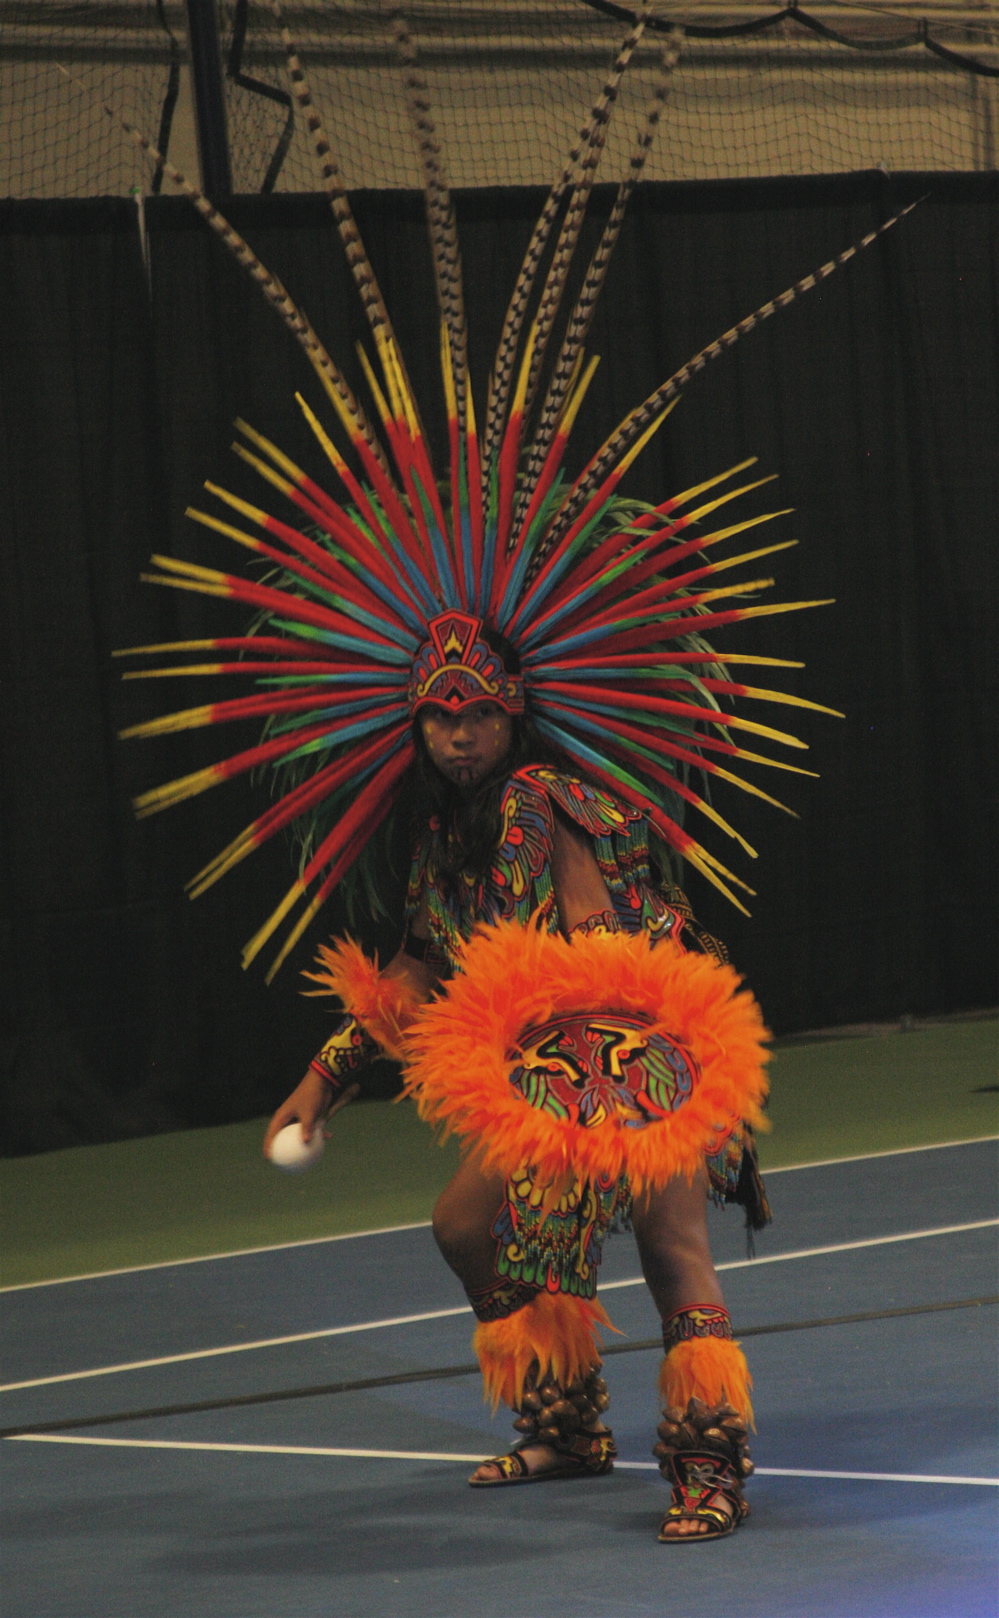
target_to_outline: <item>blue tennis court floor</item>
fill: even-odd
[[[618,1329],[605,1365],[621,1461],[611,1478],[490,1491],[467,1489],[472,1460],[508,1446],[509,1413],[490,1421],[470,1361],[471,1316],[425,1225],[7,1290],[3,1300],[4,1618],[376,1618],[637,1618],[660,1613],[685,1618],[996,1618],[997,1600],[996,1296],[996,1142],[975,1142],[779,1171],[767,1177],[776,1218],[749,1262],[736,1210],[711,1215],[714,1253],[755,1376],[758,1425],[749,1524],[726,1542],[672,1549],[654,1537],[668,1495],[652,1463],[659,1349],[640,1347],[659,1327],[628,1235],[608,1241],[600,1294]]]

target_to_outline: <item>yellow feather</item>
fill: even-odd
[[[122,681],[126,681],[175,676],[198,676],[218,674],[223,666],[220,662],[203,664],[128,671],[123,674]]]
[[[700,845],[695,845],[697,855],[718,873],[737,885],[746,892],[755,897],[755,891],[728,869],[712,854]]]
[[[569,398],[558,425],[559,436],[568,437],[600,361],[600,356],[593,355],[589,361],[578,385]],[[583,357],[581,352],[580,363]]]
[[[268,439],[251,427],[242,418],[237,418],[235,425],[237,430],[241,432],[273,461],[277,467],[284,471],[293,482],[300,485],[305,479],[305,473],[290,458]]]
[[[727,717],[703,721],[722,729],[734,729],[743,730],[755,735],[803,750],[807,750],[808,744],[789,734],[761,724],[738,717],[726,716]]]
[[[295,397],[311,429],[337,473],[341,474],[346,468],[346,463],[307,402],[301,394],[296,392]]]
[[[176,578],[168,578],[146,573],[140,575],[141,581],[150,583],[227,599],[231,598],[231,591],[227,585],[217,585],[199,581]]]
[[[215,639],[194,640],[170,643],[161,643],[112,651],[112,657],[121,657],[137,655],[158,654],[173,652],[215,649],[216,644]]]
[[[392,377],[396,395],[401,405],[401,410],[412,438],[416,440],[422,435],[417,411],[406,378],[405,371],[395,344],[391,337],[385,336],[383,342],[388,368],[387,374]]]
[[[788,541],[778,543],[709,564],[715,573],[726,570],[739,565],[750,562],[785,549],[795,547],[799,542],[793,539]]]
[[[781,761],[762,756],[737,747],[735,755],[729,755],[745,761],[764,764],[788,772],[807,776],[818,779],[818,772],[813,771]]]
[[[395,412],[391,411],[377,380],[367,354],[362,343],[358,342],[355,347],[377,410],[383,425],[392,424]],[[391,382],[386,378],[391,395]]]
[[[192,507],[188,507],[185,512],[186,516],[214,531],[218,532],[253,551],[259,551],[261,547],[260,541],[240,530]]]
[[[265,984],[270,985],[280,968],[322,906],[323,902],[321,891],[309,904],[286,939],[284,944],[265,975]]]
[[[762,578],[745,582],[725,588],[698,593],[698,599],[701,604],[746,594],[773,587],[775,580],[771,578]]]
[[[736,840],[748,855],[754,859],[758,857],[757,852],[721,815],[711,804],[698,796],[696,802],[696,807],[708,818],[731,837]]]
[[[715,765],[712,773],[720,779],[726,780],[750,794],[758,797],[795,818],[800,818],[797,813],[754,785],[740,778],[720,766]]]
[[[757,463],[758,457],[752,456],[734,465],[729,469],[690,488],[674,498],[671,504],[674,509],[682,505],[723,481]]]
[[[266,526],[268,515],[265,511],[207,480],[204,485],[207,491],[238,512],[260,526]]]
[[[247,450],[236,441],[231,447],[238,457],[253,467],[270,483],[283,494],[290,497],[294,483],[282,477],[264,462]]]
[[[683,857],[696,869],[743,914],[749,917],[751,913],[731,891],[706,862],[702,861],[696,854],[689,850],[685,850]]]
[[[772,474],[746,485],[742,486],[721,496],[689,513],[685,521],[690,524],[698,520],[727,503],[754,489],[776,480],[777,474]],[[786,514],[794,508],[787,508],[786,511],[774,514],[779,515]]]
[[[258,845],[251,829],[247,828],[212,860],[203,870],[185,884],[185,890],[193,901],[202,894],[243,859],[253,852]]]
[[[741,694],[745,697],[798,707],[845,719],[845,715],[841,712],[814,702],[791,694],[746,686]]]
[[[659,429],[666,418],[679,402],[679,398],[674,398],[640,436],[618,463],[615,471],[622,475],[630,466]]]
[[[199,706],[164,716],[125,728],[119,732],[119,739],[133,739],[173,733],[192,728],[199,728],[210,723],[214,704]]]
[[[275,930],[306,891],[304,884],[297,878],[277,908],[245,947],[242,953],[242,964],[245,971]]]
[[[183,560],[152,554],[151,561],[167,572],[175,573],[185,578],[195,579],[214,584],[225,584],[225,575],[217,570],[205,568]]]
[[[537,319],[532,322],[525,347],[510,413],[511,417],[523,412],[529,380],[531,364],[538,334]]]
[[[199,794],[215,785],[222,779],[217,766],[211,766],[146,792],[133,799],[133,807],[137,818],[146,818],[166,808]]]
[[[756,606],[740,609],[740,619],[772,615],[811,608],[834,603],[836,598],[827,598],[821,600],[817,600]]]

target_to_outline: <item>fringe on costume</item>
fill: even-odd
[[[599,1301],[540,1291],[527,1305],[501,1320],[480,1324],[473,1335],[473,1346],[483,1374],[484,1397],[494,1414],[500,1402],[518,1409],[529,1381],[541,1381],[548,1374],[563,1388],[576,1377],[584,1378],[600,1360],[596,1328],[615,1330]]]
[[[707,1337],[677,1343],[666,1355],[660,1368],[659,1387],[664,1408],[686,1410],[690,1399],[695,1397],[711,1408],[727,1401],[756,1430],[750,1394],[752,1380],[744,1354],[736,1341]]]
[[[661,1186],[680,1173],[692,1180],[703,1162],[744,1118],[758,1130],[769,1127],[759,1109],[767,1093],[765,1041],[769,1038],[758,1005],[733,968],[663,941],[654,947],[646,934],[575,935],[571,941],[528,927],[502,924],[478,930],[463,951],[462,970],[448,985],[446,994],[425,1006],[407,1033],[408,1087],[423,1117],[463,1137],[485,1169],[509,1177],[522,1163],[532,1164],[538,1185],[576,1174],[580,1179],[627,1174],[634,1193]],[[523,1034],[560,1014],[638,1012],[651,1018],[649,1032],[669,1035],[687,1050],[698,1073],[690,1096],[670,1114],[639,1129],[624,1128],[615,1115],[593,1129],[562,1119],[531,1105],[508,1080]]]
[[[390,976],[379,970],[377,958],[370,960],[355,941],[349,938],[335,940],[332,945],[320,945],[316,959],[324,970],[302,974],[321,985],[321,989],[303,992],[310,995],[333,994],[339,997],[345,1009],[351,1012],[388,1056],[404,1061],[406,1032],[420,1008],[421,1001],[404,977]]]

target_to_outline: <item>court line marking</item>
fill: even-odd
[[[171,1267],[178,1267],[362,1238],[399,1233],[415,1229],[430,1228],[430,1219],[401,1224],[290,1241],[128,1266],[81,1274],[50,1278],[32,1282],[12,1284],[0,1287],[0,1295],[12,1292],[107,1278]],[[954,1144],[973,1144],[969,1141]]]
[[[999,1141],[999,1135],[991,1134],[952,1141],[938,1142],[912,1147],[888,1149],[880,1152],[864,1153],[766,1168],[762,1171],[765,1177],[783,1173],[877,1159],[966,1146]]]
[[[993,1217],[988,1219],[873,1238],[858,1239],[850,1242],[824,1245],[811,1248],[724,1262],[715,1266],[717,1272],[745,1269],[797,1259],[830,1254],[941,1236],[998,1226],[999,1218]],[[644,1276],[606,1283],[598,1287],[599,1293],[644,1284]]]
[[[931,1484],[955,1484],[999,1487],[999,1478],[961,1477],[946,1475],[904,1474],[803,1469],[756,1467],[753,1475],[758,1476],[896,1482]],[[657,1462],[639,1462],[614,1460],[614,1469],[646,1470],[659,1471]]]
[[[443,1309],[319,1329],[301,1333],[180,1353],[50,1376],[0,1384],[0,1393],[82,1380],[309,1341],[469,1314],[472,1309],[466,1304]],[[999,1217],[978,1221],[829,1245],[722,1263],[716,1266],[717,1272],[756,1267],[781,1262],[967,1232],[999,1225]],[[607,1283],[598,1289],[601,1293],[646,1284],[642,1276]]]
[[[390,1375],[270,1390],[262,1393],[232,1395],[228,1397],[149,1406],[128,1410],[107,1410],[98,1415],[0,1426],[0,1438],[35,1434],[76,1432],[113,1425],[177,1416],[256,1407],[293,1400],[312,1399],[465,1378],[479,1373],[477,1362],[445,1366],[427,1367]],[[975,1298],[790,1322],[777,1322],[737,1328],[739,1339],[821,1329],[959,1310],[978,1309],[999,1303],[999,1293]],[[630,1340],[602,1347],[604,1358],[661,1349],[661,1334],[655,1338]]]
[[[172,1267],[186,1266],[343,1241],[405,1232],[411,1230],[429,1228],[432,1221],[423,1220],[403,1224],[231,1250],[66,1276],[0,1286],[0,1295],[20,1291],[121,1276]],[[924,1152],[969,1146],[999,1140],[999,1135],[990,1134],[956,1140],[779,1166],[764,1169],[765,1176],[783,1173]]]
[[[473,1464],[492,1459],[490,1455],[312,1446],[288,1446],[169,1440],[147,1440],[34,1434],[9,1437],[4,1441],[64,1444],[81,1446],[256,1454],[295,1455],[319,1457],[427,1461]],[[811,1470],[757,1467],[755,1475],[858,1481],[900,1482],[943,1485],[949,1484],[999,1487],[999,1479],[975,1477]],[[615,1468],[658,1471],[656,1462],[615,1462]]]

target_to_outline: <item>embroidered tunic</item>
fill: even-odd
[[[550,871],[556,809],[592,838],[594,854],[621,929],[630,932],[648,931],[655,939],[671,938],[727,959],[723,946],[697,928],[688,902],[679,889],[662,890],[655,882],[650,865],[648,829],[644,816],[597,788],[543,764],[521,768],[510,777],[500,802],[501,838],[488,873],[482,880],[463,874],[452,891],[439,878],[449,832],[435,816],[414,855],[407,900],[407,922],[411,922],[425,899],[432,943],[451,969],[457,967],[460,944],[479,922],[515,921],[524,924],[537,913],[548,932],[561,928]]]
[[[500,801],[501,838],[487,873],[481,879],[466,873],[450,884],[441,879],[451,831],[435,816],[418,843],[412,863],[406,906],[407,930],[422,906],[429,921],[431,959],[445,978],[459,968],[460,946],[478,923],[518,922],[526,926],[534,916],[551,933],[561,929],[551,869],[557,811],[588,835],[620,929],[633,933],[642,931],[727,960],[724,945],[697,927],[688,901],[678,888],[657,883],[650,863],[648,825],[642,814],[589,784],[546,765],[529,765],[511,774]],[[539,1288],[586,1297],[594,1296],[602,1243],[609,1229],[628,1221],[631,1199],[626,1179],[572,1184],[553,1205],[544,1185],[537,1185],[527,1163],[508,1181],[506,1199],[491,1231],[497,1242],[496,1268],[507,1289],[493,1301],[504,1315]],[[716,1203],[745,1199],[743,1160],[755,1171],[755,1154],[750,1131],[743,1125],[706,1162],[711,1196]],[[362,1054],[377,1055],[377,1047],[346,1014],[313,1064],[338,1086]]]

